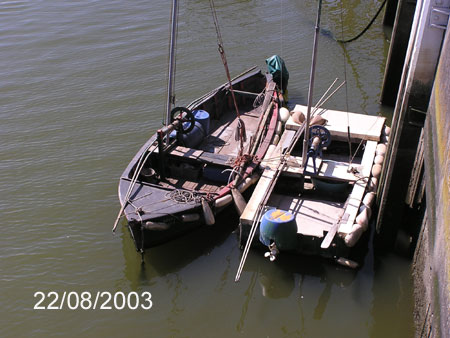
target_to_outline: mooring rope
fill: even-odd
[[[245,125],[241,119],[232,85],[232,82],[227,61],[222,38],[218,21],[217,14],[215,8],[214,1],[210,0],[210,7],[216,31],[218,48],[225,70],[229,85],[229,87],[232,97],[238,121],[238,128],[236,137],[240,142],[239,154],[242,154],[243,150],[243,145],[246,140],[246,136]]]
[[[362,36],[371,26],[374,22],[380,13],[386,3],[387,0],[384,0],[380,7],[373,18],[371,20],[367,26],[357,35],[354,37],[350,39],[345,40],[343,39],[336,39],[337,42],[344,43],[348,43],[356,40]]]

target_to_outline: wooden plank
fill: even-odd
[[[343,212],[344,203],[333,201],[325,201],[321,199],[316,199],[312,197],[302,197],[282,195],[273,193],[268,202],[268,206],[269,206],[289,211],[295,215],[297,226],[297,233],[308,236],[312,236],[320,238],[324,237],[324,232],[330,230],[339,219]]]
[[[357,181],[359,177],[355,176],[352,172],[347,172],[349,164],[348,162],[343,162],[327,160],[323,160],[321,168],[318,174],[319,178],[325,178],[333,180],[353,182]]]
[[[321,244],[321,248],[324,249],[330,248],[329,247],[330,245],[333,240],[339,226],[339,221],[336,221],[332,227],[328,232]]]
[[[265,192],[268,190],[269,186],[275,175],[276,171],[270,168],[264,169],[264,171],[256,186],[254,191],[249,201],[248,202],[246,207],[240,218],[241,223],[250,225],[253,223],[253,219],[256,213],[258,207],[261,203],[263,199]]]
[[[218,154],[206,152],[202,152],[199,157],[198,157],[200,161],[209,164],[213,164],[222,166],[233,167],[235,159],[237,159],[233,156],[230,156],[222,154]]]
[[[341,223],[339,229],[339,233],[346,234],[350,232],[356,217],[362,200],[365,192],[368,180],[358,180],[354,185],[351,195],[350,195],[347,207],[345,213],[348,214],[348,218],[346,222]],[[376,148],[378,143],[375,141],[367,141],[364,154],[362,160],[362,166],[361,177],[370,177],[374,158],[375,156]]]
[[[374,141],[379,141],[382,129],[385,123],[385,118],[380,116],[366,115],[348,112],[324,109],[320,109],[317,113],[329,121],[325,126],[330,132],[334,139],[343,140],[347,140],[347,125],[350,124],[350,134],[352,139],[355,140],[362,139]],[[301,126],[292,120],[291,116],[286,123],[286,129],[296,130]],[[293,111],[302,111],[306,116],[307,107],[302,105],[296,105]]]
[[[172,150],[169,154],[175,156],[183,157],[197,160],[198,158],[202,155],[203,151],[194,149],[192,148],[188,148],[180,146],[178,146]]]

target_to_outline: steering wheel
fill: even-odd
[[[309,144],[311,147],[312,142],[315,137],[319,137],[320,141],[320,147],[323,148],[329,146],[331,142],[331,136],[329,130],[323,126],[319,125],[315,125],[310,127],[309,134],[310,139],[309,140]]]
[[[172,109],[171,114],[171,123],[175,121],[176,120],[180,121],[179,122],[178,130],[182,133],[184,134],[188,133],[193,130],[193,129],[195,125],[195,117],[193,113],[187,108],[183,107],[176,107]],[[189,126],[185,126],[185,122],[189,122]],[[185,113],[184,115],[182,114]]]

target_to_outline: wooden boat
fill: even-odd
[[[270,74],[264,74],[255,67],[234,78],[231,82],[240,112],[237,116],[231,95],[229,83],[222,85],[183,108],[173,108],[171,123],[157,131],[136,154],[121,176],[119,186],[119,199],[137,250],[142,251],[188,232],[204,224],[213,224],[216,215],[227,206],[234,203],[245,207],[245,201],[237,201],[242,197],[241,193],[258,180],[260,173],[257,169],[260,161],[264,156],[275,133],[278,117],[279,96],[277,87]],[[234,135],[239,123],[245,125],[246,141],[241,145]]]
[[[359,240],[363,232],[367,230],[374,203],[378,179],[383,161],[389,130],[385,125],[385,118],[381,117],[322,109],[316,111],[326,122],[325,126],[310,126],[310,138],[306,166],[302,167],[302,142],[297,142],[289,153],[285,152],[301,125],[293,121],[292,115],[287,122],[285,130],[277,147],[267,154],[263,162],[265,169],[240,219],[240,243],[242,247],[246,244],[252,227],[256,220],[258,229],[253,239],[253,246],[267,246],[269,250],[266,256],[274,260],[279,252],[285,251],[322,256],[335,259],[341,264],[355,267],[355,262],[349,259],[350,250]],[[352,148],[355,153],[349,159],[348,136],[349,125]],[[294,111],[306,113],[307,106],[296,105]],[[313,148],[316,139],[320,150]],[[258,208],[264,204],[265,208],[258,213]],[[274,186],[271,190],[274,178],[278,175]]]

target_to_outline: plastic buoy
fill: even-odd
[[[215,206],[216,208],[220,208],[226,206],[231,203],[233,199],[230,193],[226,195],[221,197],[215,200]]]
[[[382,167],[380,164],[374,164],[372,168],[372,176],[378,179],[381,173]]]
[[[383,155],[383,157],[386,153],[386,148],[387,150],[386,144],[382,143],[379,143],[376,148],[376,155]]]
[[[374,160],[374,163],[377,164],[382,164],[384,161],[384,156],[382,155],[377,155]]]
[[[257,174],[253,174],[252,176],[245,178],[245,180],[239,184],[237,188],[239,192],[243,193],[248,188],[252,185],[256,183],[259,179],[259,175]]]
[[[368,206],[364,204],[362,204],[359,209],[359,214],[360,214],[365,210],[367,209],[367,214],[369,220],[370,218],[372,214],[371,214],[372,212],[371,207]]]
[[[360,224],[356,223],[355,223],[352,228],[351,232],[346,235],[344,240],[346,245],[349,247],[353,247],[357,242],[361,236],[364,231],[363,227]]]
[[[203,198],[201,202],[205,223],[208,225],[213,225],[215,222],[215,218],[210,206],[209,206],[208,202],[204,199]]]
[[[142,224],[142,226],[145,230],[152,231],[161,231],[168,230],[170,226],[168,224],[164,223],[148,221],[146,223]]]
[[[359,264],[357,262],[341,257],[337,259],[336,258],[336,262],[341,265],[354,269],[358,268]]]
[[[361,225],[364,231],[367,230],[369,222],[369,216],[370,218],[368,211],[369,210],[368,208],[364,208],[364,209],[356,218],[355,222],[360,225]]]
[[[272,144],[276,146],[278,143],[280,139],[280,136],[277,134],[275,134],[272,141]]]
[[[282,121],[278,121],[278,123],[277,123],[275,132],[277,135],[281,135],[282,133],[283,126],[283,122]]]
[[[320,115],[316,115],[311,119],[310,123],[311,127],[313,125],[324,125],[329,121],[327,120],[321,116]]]
[[[374,202],[376,194],[373,192],[368,192],[364,197],[362,203],[367,206],[370,207],[371,207]]]
[[[279,109],[279,120],[283,123],[284,123],[289,119],[290,115],[289,110],[287,108],[283,107]]]
[[[264,245],[269,246],[273,243],[275,243],[276,247],[281,250],[294,250],[297,244],[297,227],[294,215],[288,211],[277,209],[271,209],[265,213],[261,221],[260,230],[260,240]]]
[[[299,112],[295,112],[292,114],[292,118],[293,122],[298,123],[296,124],[301,124],[305,121],[305,117],[303,113],[298,111]]]
[[[200,219],[200,215],[198,214],[184,214],[186,215],[182,215],[181,218],[183,222],[191,222],[198,221]]]
[[[238,211],[239,217],[243,213],[247,204],[244,198],[240,192],[235,188],[232,188],[231,190],[234,203],[236,207],[237,213]]]
[[[389,136],[391,131],[391,128],[389,126],[385,126],[383,130],[383,134],[387,136]]]
[[[378,179],[374,177],[371,177],[369,184],[368,189],[370,192],[376,192],[378,183]]]

